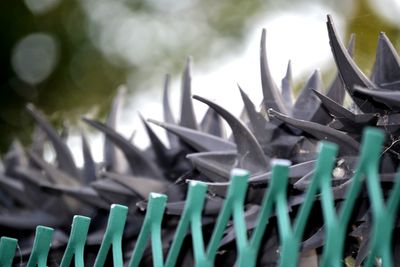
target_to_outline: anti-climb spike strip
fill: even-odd
[[[232,218],[236,241],[237,253],[236,266],[256,266],[261,243],[269,220],[274,209],[277,219],[280,243],[278,267],[297,266],[304,231],[315,199],[320,197],[324,223],[325,241],[322,257],[321,266],[342,267],[344,241],[352,212],[364,181],[365,181],[371,205],[372,223],[372,232],[369,244],[369,254],[364,266],[373,266],[378,258],[384,267],[393,267],[391,244],[393,227],[400,199],[400,176],[397,175],[396,182],[385,204],[379,181],[378,169],[380,155],[384,137],[380,130],[373,128],[367,128],[364,134],[358,164],[344,199],[336,212],[332,188],[332,173],[339,146],[329,142],[321,142],[313,176],[298,213],[292,224],[288,210],[287,195],[288,179],[290,162],[286,160],[272,160],[271,182],[264,195],[255,226],[249,239],[246,223],[244,202],[246,197],[250,172],[240,169],[232,169],[231,174],[231,182],[207,246],[204,240],[201,220],[207,192],[207,184],[199,181],[190,181],[185,206],[164,263],[163,247],[161,237],[162,222],[167,200],[167,196],[150,192],[145,218],[128,266],[133,267],[139,266],[149,237],[151,240],[153,265],[157,267],[174,267],[188,231],[192,235],[193,252],[196,266],[213,266],[223,236],[230,218]],[[121,205],[112,205],[106,230],[94,264],[95,267],[103,267],[111,246],[114,266],[124,266],[121,247],[123,233],[129,209]],[[70,267],[73,259],[76,267],[84,267],[84,248],[91,219],[83,216],[75,216],[72,225],[71,234],[60,267]],[[27,267],[46,267],[54,229],[38,225],[31,253]],[[0,267],[11,267],[17,246],[17,239],[2,237],[0,241]]]
[[[355,266],[366,265],[400,266],[400,243],[397,211],[400,193],[396,168],[399,164],[400,94],[400,59],[387,36],[381,33],[371,76],[366,77],[352,58],[354,42],[352,38],[346,51],[331,20],[328,16],[328,36],[338,70],[335,81],[324,91],[317,73],[310,79],[302,93],[293,103],[290,97],[290,68],[280,89],[271,77],[267,60],[265,30],[262,35],[260,56],[261,86],[264,98],[260,110],[246,94],[246,90],[240,91],[245,108],[239,119],[217,103],[200,97],[193,97],[209,106],[202,120],[196,120],[192,103],[190,65],[188,61],[182,81],[181,115],[178,121],[174,119],[169,103],[168,76],[164,88],[164,122],[151,121],[167,130],[169,146],[163,144],[145,122],[151,142],[147,149],[141,149],[116,131],[117,110],[122,99],[119,93],[106,123],[85,119],[87,123],[105,135],[104,163],[94,162],[87,141],[83,139],[84,164],[80,169],[74,163],[64,135],[58,133],[36,108],[29,106],[28,110],[38,127],[30,149],[24,150],[17,139],[1,160],[4,167],[0,172],[0,235],[6,233],[17,239],[1,238],[0,243],[0,266],[57,266],[92,266],[97,257],[96,266],[110,265],[111,255],[115,265],[149,266],[234,265],[266,265],[295,266],[308,260],[328,266],[336,266],[355,260]],[[67,236],[70,216],[81,213],[95,216],[95,224],[89,229],[90,218],[74,217],[69,242]],[[42,157],[47,140],[56,153],[56,160],[50,163]],[[363,149],[360,153],[363,128],[376,125],[387,137],[380,152],[382,133],[369,129],[364,137]],[[112,207],[108,225],[106,209],[113,203],[139,207],[128,217],[126,206]],[[221,132],[221,120],[227,121],[233,133],[230,139]],[[275,162],[276,157],[288,159],[294,165],[289,167],[286,161]],[[39,227],[35,238],[36,225],[52,226],[57,230]],[[351,103],[342,103],[346,90]],[[246,169],[249,173],[240,170],[230,171],[235,167]],[[18,238],[26,239],[20,243],[16,252]],[[149,192],[162,192],[166,195],[154,195]],[[124,152],[115,154],[115,146]],[[87,238],[90,249],[84,250]],[[240,194],[234,191],[239,186]]]

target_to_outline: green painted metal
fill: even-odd
[[[192,240],[195,266],[208,267],[214,266],[215,258],[228,223],[231,218],[236,237],[237,257],[236,266],[243,267],[257,266],[257,257],[268,222],[274,211],[277,219],[280,242],[280,254],[279,267],[297,267],[303,233],[316,198],[320,199],[324,222],[325,238],[321,266],[340,267],[343,263],[343,250],[347,229],[356,200],[361,190],[361,186],[365,183],[370,201],[373,222],[371,238],[369,242],[369,253],[364,266],[373,266],[378,258],[384,267],[392,267],[391,243],[393,230],[400,199],[400,173],[386,203],[383,198],[379,177],[379,160],[384,136],[382,132],[376,129],[368,128],[364,134],[359,160],[353,178],[346,183],[347,189],[344,199],[338,209],[335,206],[332,189],[332,172],[338,151],[337,145],[327,142],[321,142],[320,149],[313,176],[297,215],[292,223],[290,219],[287,200],[287,187],[290,162],[285,160],[273,160],[271,180],[262,200],[256,226],[249,235],[246,225],[244,204],[248,185],[249,172],[239,169],[233,169],[231,173],[231,182],[208,244],[204,240],[201,221],[203,208],[207,197],[207,184],[196,181],[190,181],[185,206],[175,233],[174,238],[164,262],[161,234],[162,222],[168,196],[154,193],[150,194],[145,218],[128,266],[133,267],[139,266],[149,237],[151,241],[153,263],[154,267],[171,267],[175,265],[185,237],[190,233]],[[120,205],[112,205],[105,234],[94,264],[95,267],[103,267],[111,246],[114,266],[123,266],[121,243],[128,211],[127,207]],[[75,216],[72,225],[71,234],[60,267],[70,267],[73,259],[76,267],[84,267],[84,248],[91,219],[83,216]],[[47,267],[47,259],[51,244],[53,229],[38,225],[28,267]],[[12,265],[17,243],[15,239],[3,237],[0,240],[0,267],[8,267]]]
[[[152,252],[153,262],[153,266],[163,266],[163,256],[161,236],[161,226],[165,208],[167,199],[167,196],[162,194],[150,193],[149,198],[146,215],[139,235],[128,267],[135,267],[139,266],[148,238],[151,236]]]
[[[84,249],[91,219],[88,217],[76,215],[73,219],[72,227],[71,228],[71,232],[67,246],[61,262],[60,267],[67,267],[71,265],[72,259],[74,259],[75,267],[84,267]]]
[[[98,253],[93,267],[103,267],[105,263],[110,247],[112,247],[112,251],[113,261],[114,266],[123,266],[122,243],[122,238],[125,224],[128,212],[128,208],[126,206],[113,204],[110,211],[107,227]]]
[[[400,185],[398,179],[389,200],[389,205],[385,206],[379,182],[379,173],[378,171],[382,145],[384,140],[384,136],[382,132],[376,129],[371,128],[367,128],[363,137],[360,155],[357,167],[346,194],[338,215],[337,215],[333,206],[333,199],[330,184],[330,170],[322,165],[318,167],[320,173],[318,175],[319,179],[314,177],[314,180],[320,180],[323,184],[322,199],[323,205],[324,219],[326,223],[326,238],[322,262],[322,266],[342,266],[343,252],[346,230],[357,198],[360,192],[362,184],[365,180],[370,201],[373,220],[373,230],[372,239],[370,242],[370,253],[365,266],[372,266],[376,256],[382,259],[382,266],[392,267],[391,250],[391,235],[394,225],[394,217],[397,210],[400,191]]]
[[[204,244],[202,236],[201,221],[201,214],[205,199],[205,195],[207,191],[207,187],[203,182],[190,182],[185,206],[178,225],[173,242],[172,243],[167,257],[165,266],[170,267],[174,267],[183,242],[183,240],[187,233],[190,223],[191,225],[191,229],[194,251],[195,260],[196,266],[203,266],[205,267],[210,266],[205,256],[204,249]]]
[[[378,170],[379,164],[379,159],[384,138],[383,133],[375,129],[371,128],[368,131],[365,137],[365,144],[362,149],[360,165],[360,172],[365,173],[368,192],[371,204],[372,217],[373,221],[372,233],[372,237],[369,245],[370,253],[366,263],[364,266],[374,266],[376,257],[377,258],[381,259],[382,265],[389,267],[393,266],[391,254],[391,240],[396,215],[400,199],[400,177],[398,172],[397,181],[386,204],[385,205],[379,181],[379,174]],[[379,144],[373,147],[366,145],[371,142]]]
[[[47,265],[47,259],[48,255],[51,245],[52,237],[54,230],[51,228],[43,226],[38,226],[36,229],[35,237],[31,254],[29,260],[27,264],[27,267],[46,267]]]
[[[16,250],[17,246],[17,239],[6,237],[1,237],[0,240],[0,266],[3,267],[11,267]]]

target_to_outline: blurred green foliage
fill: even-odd
[[[190,1],[178,4],[173,1],[103,1],[27,0],[23,1],[0,1],[0,130],[2,134],[0,140],[0,150],[4,151],[15,137],[25,141],[29,141],[32,123],[24,109],[26,103],[32,102],[49,115],[53,123],[59,124],[65,119],[74,120],[94,107],[98,109],[97,116],[104,114],[118,85],[128,82],[135,85],[134,89],[146,88],[157,76],[157,82],[161,83],[160,78],[167,72],[177,73],[182,66],[186,56],[190,54],[202,59],[207,54],[218,54],[223,46],[218,49],[211,49],[216,37],[225,37],[228,43],[243,37],[245,26],[244,21],[255,13],[261,4],[256,1],[221,1],[218,5],[209,0],[204,2]],[[47,50],[32,49],[32,34],[39,33],[54,41],[56,49],[55,63],[48,76],[37,82],[28,82],[18,71],[13,61],[19,44],[29,39],[19,57],[20,71],[28,71],[28,77],[41,72],[48,65],[46,57]],[[123,40],[114,40],[122,34],[116,35],[119,28],[108,30],[108,26],[118,25],[124,27],[124,16],[129,27],[129,17],[142,23],[121,35],[127,40],[126,45],[137,44],[131,50],[133,59],[124,56]],[[158,31],[157,26],[165,26],[162,32]],[[170,38],[173,42],[162,44]]]
[[[4,151],[15,137],[26,143],[30,138],[33,123],[25,111],[25,103],[32,102],[49,115],[52,122],[60,125],[61,121],[67,118],[73,121],[90,110],[97,109],[97,116],[103,116],[108,107],[118,85],[125,83],[133,90],[145,90],[163,82],[159,79],[167,72],[175,74],[180,71],[187,55],[195,56],[196,65],[214,63],[227,54],[231,54],[242,48],[244,37],[260,16],[267,16],[277,10],[282,11],[296,1],[257,1],[227,0],[215,1],[131,0],[68,0],[25,0],[23,1],[0,1],[0,151]],[[342,1],[316,0],[309,3],[324,3],[343,10],[348,3],[354,10],[348,18],[347,33],[357,32],[356,60],[364,70],[368,70],[372,63],[378,32],[383,29],[396,45],[400,39],[399,28],[387,23],[372,10],[366,0],[352,1]],[[47,57],[47,50],[32,46],[32,42],[44,37],[55,50],[51,60]],[[41,74],[41,78],[32,81],[31,76]],[[25,51],[20,51],[23,43]]]
[[[369,75],[375,60],[375,51],[377,46],[378,34],[383,31],[390,39],[396,49],[400,48],[400,26],[386,20],[376,12],[367,0],[354,1],[354,9],[351,16],[348,18],[347,25],[347,34],[356,33],[355,56],[355,60],[365,73]]]
[[[24,108],[27,102],[33,102],[47,113],[59,118],[65,116],[82,112],[91,106],[98,105],[103,106],[112,97],[114,88],[124,80],[122,69],[110,64],[91,43],[85,30],[86,17],[75,1],[63,1],[54,9],[44,15],[35,15],[30,12],[23,1],[0,1],[0,8],[0,88],[0,149],[4,150],[9,145],[13,138],[18,137],[24,140],[28,140],[32,123]],[[58,51],[56,64],[48,78],[37,84],[30,84],[18,77],[15,73],[11,58],[14,52],[17,42],[26,36],[36,32],[49,33],[56,41]],[[27,62],[33,65],[37,62]],[[37,60],[44,60],[39,56]]]

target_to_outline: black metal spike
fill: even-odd
[[[292,165],[289,168],[289,174],[288,176],[290,185],[291,184],[293,184],[306,174],[310,172],[314,167],[315,163],[315,160],[311,160],[313,161],[309,161],[298,164]],[[264,185],[269,183],[272,173],[268,172],[261,175],[251,177],[249,181],[249,183],[253,186]]]
[[[125,187],[130,190],[141,198],[146,199],[151,192],[156,192],[161,193],[165,191],[168,183],[158,180],[146,178],[134,177],[107,172],[108,173],[104,173],[104,176],[111,179]]]
[[[21,143],[18,139],[15,139],[12,143],[8,151],[7,152],[3,157],[4,173],[7,175],[11,175],[13,174],[13,170],[18,166],[28,166],[28,160],[25,154],[24,149]]]
[[[96,208],[100,208],[108,211],[110,204],[100,197],[100,196],[96,190],[89,186],[73,187],[59,185],[47,184],[42,184],[41,187],[44,192],[50,193],[54,195],[58,195],[63,194],[73,198],[89,205]]]
[[[362,223],[351,233],[353,237],[354,236],[358,237],[359,241],[360,239],[361,241],[355,261],[355,266],[361,266],[361,265],[364,260],[368,255],[370,251],[369,248],[369,243],[371,236],[372,228],[371,221],[369,220],[367,221]],[[354,234],[354,232],[358,232],[355,235]]]
[[[102,198],[109,203],[119,203],[123,205],[132,206],[136,203],[139,199],[136,193],[134,193],[130,190],[124,186],[111,179],[107,178],[102,178],[104,179],[99,179],[92,183],[91,185],[97,192],[100,196]]]
[[[48,195],[43,193],[41,189],[40,185],[44,183],[51,183],[50,179],[40,170],[27,167],[19,166],[14,170],[13,174],[13,178],[16,178],[24,184],[24,195],[29,198],[31,202],[27,207],[34,206],[32,207],[39,208],[43,207],[43,203],[47,200]]]
[[[111,109],[107,117],[106,124],[109,128],[116,130],[117,123],[118,117],[123,105],[123,103],[126,93],[127,88],[124,86],[120,86],[114,99],[112,103]],[[121,171],[119,157],[118,153],[120,153],[110,139],[106,138],[104,140],[104,148],[103,157],[106,169],[112,171]]]
[[[389,128],[387,127],[394,126],[399,126],[400,124],[400,114],[398,113],[393,113],[395,114],[390,114],[382,116],[379,117],[377,122],[376,125],[379,126]]]
[[[90,150],[89,144],[85,135],[82,131],[81,133],[82,148],[83,160],[84,158],[83,172],[83,176],[85,184],[89,184],[91,182],[97,180],[96,164],[93,158],[92,154]]]
[[[168,150],[163,143],[156,134],[145,119],[144,119],[142,115],[140,115],[140,117],[145,127],[146,131],[151,143],[150,148],[153,152],[154,156],[156,159],[158,164],[164,168],[165,169],[169,169],[171,162],[170,154]]]
[[[357,154],[359,149],[359,143],[352,138],[342,132],[333,129],[328,126],[322,125],[315,123],[291,118],[271,109],[269,111],[270,116],[274,116],[288,124],[294,127],[298,128],[320,140],[326,140],[334,142],[340,146],[340,153],[343,155],[349,154],[352,155]]]
[[[366,97],[374,99],[374,100],[383,104],[391,109],[395,111],[399,111],[400,109],[400,91],[388,90],[383,89],[377,90],[372,90],[357,86],[356,87],[355,85],[354,90],[355,91],[361,95],[365,95]]]
[[[217,215],[221,209],[223,205],[223,199],[222,199],[218,197],[215,197],[211,198],[207,198],[205,204],[203,208],[203,214],[208,215]],[[166,208],[166,214],[173,215],[181,215],[186,203],[185,201],[177,201],[175,202],[171,202],[167,203]]]
[[[163,91],[163,114],[164,122],[171,124],[176,124],[170,105],[169,99],[170,81],[170,76],[168,73],[165,77]],[[171,148],[176,148],[178,145],[178,140],[176,136],[174,134],[167,132],[167,137]]]
[[[283,78],[281,82],[282,92],[282,96],[287,109],[289,112],[289,114],[292,114],[293,101],[292,94],[293,89],[292,86],[293,80],[292,76],[292,72],[291,61],[289,60],[288,62],[286,74],[284,78]]]
[[[13,200],[17,201],[18,203],[28,207],[34,207],[34,205],[32,205],[32,201],[25,193],[25,186],[22,182],[15,179],[11,177],[9,177],[3,174],[0,174],[0,184],[3,194],[3,191],[7,193],[7,195],[6,196]]]
[[[60,135],[59,133],[59,135],[61,140],[65,143],[67,143],[67,141],[69,137],[69,126],[67,122],[65,121],[63,121],[61,125]]]
[[[317,230],[316,231],[312,236],[307,239],[303,241],[301,245],[305,252],[313,249],[316,249],[322,247],[325,241],[325,231],[324,227],[322,227]]]
[[[334,80],[333,80],[331,84],[327,90],[326,95],[327,96],[336,102],[340,104],[343,104],[346,92],[344,83],[342,79],[341,78],[339,73],[337,73]],[[354,52],[355,40],[355,35],[354,33],[350,35],[350,38],[347,46],[347,50],[350,56],[353,57]]]
[[[48,122],[45,118],[32,104],[27,104],[27,110],[41,128],[45,131],[47,136],[52,143],[55,150],[58,164],[60,169],[67,173],[72,177],[79,180],[80,175],[78,170],[74,162],[71,152],[65,143],[61,139],[58,134]]]
[[[264,116],[257,112],[253,103],[244,91],[238,86],[245,108],[250,124],[253,133],[257,140],[263,148],[268,146],[272,139],[273,133],[277,128],[277,126],[267,121]]]
[[[83,121],[102,132],[118,147],[119,147],[124,154],[131,168],[132,174],[139,176],[151,177],[161,179],[163,179],[163,175],[159,169],[152,160],[146,157],[143,152],[136,147],[122,136],[114,130],[102,123],[85,118],[83,118]]]
[[[40,167],[51,181],[51,182],[55,184],[74,187],[78,187],[82,185],[81,183],[76,180],[76,178],[71,177],[68,173],[64,172],[53,165],[47,162],[41,158],[30,151],[27,152],[30,158],[34,161],[36,165],[40,166]]]
[[[310,172],[314,169],[315,164],[316,160],[312,160],[304,162],[297,164],[289,166],[289,184],[293,184]],[[272,173],[270,172],[250,176],[249,183],[252,187],[256,187],[261,185],[265,185],[269,183]],[[225,192],[230,184],[229,180],[228,182],[207,182],[209,190],[215,192]],[[194,153],[193,156],[197,156]]]
[[[341,121],[347,120],[351,122],[353,124],[361,124],[363,125],[371,123],[377,119],[377,114],[370,114],[372,113],[366,114],[365,113],[357,114],[352,112],[328,97],[317,91],[313,91],[316,95],[321,101],[323,105],[329,112],[333,117]]]
[[[49,227],[61,227],[64,223],[64,218],[61,218],[61,216],[55,216],[38,209],[39,210],[28,211],[24,211],[16,210],[11,213],[4,214],[0,214],[0,226],[4,226],[12,228],[18,230],[31,230],[35,229],[39,225],[45,225]]]
[[[197,130],[198,128],[196,117],[194,111],[192,99],[191,86],[191,59],[192,58],[188,57],[185,69],[182,78],[182,88],[181,111],[181,115],[180,124],[181,126]]]
[[[206,104],[212,108],[222,117],[226,120],[232,130],[233,137],[237,146],[238,158],[237,166],[246,169],[255,174],[268,170],[268,157],[264,154],[260,145],[257,141],[255,137],[247,127],[243,123],[230,113],[226,110],[217,104],[211,101],[206,99],[199,96],[193,96],[193,98],[202,102]]]
[[[244,217],[246,222],[247,230],[251,230],[255,228],[256,228],[259,214],[260,212],[260,207],[261,206],[252,204],[253,205],[248,205],[246,206],[246,210],[244,212]],[[225,231],[224,237],[221,241],[221,245],[227,244],[235,240],[236,238],[236,233],[234,229],[233,225],[229,225]]]
[[[26,186],[26,189],[34,188],[33,184],[34,185],[39,185],[42,183],[52,183],[52,180],[48,177],[46,176],[42,170],[39,165],[35,164],[36,168],[27,167],[21,166],[16,167],[15,171],[14,172],[16,177],[23,182],[29,182],[31,186]],[[38,191],[34,193],[38,194]],[[34,154],[33,152],[30,153]]]
[[[225,151],[226,150],[232,150],[236,149],[236,145],[233,143],[219,137],[191,129],[175,125],[164,123],[149,119],[148,121],[157,125],[178,136],[181,140],[200,152],[219,150]]]
[[[44,145],[46,138],[46,134],[41,127],[40,127],[36,125],[32,136],[32,143],[30,146],[30,150],[34,152],[36,155],[43,156],[44,150]]]
[[[293,107],[293,117],[300,120],[305,120],[309,121],[313,119],[314,116],[321,116],[318,114],[316,114],[320,105],[320,100],[314,95],[312,90],[322,91],[322,84],[321,77],[319,71],[315,71],[309,79],[298,96],[296,101]]]
[[[144,126],[150,140],[151,144],[151,148],[154,150],[155,154],[159,154],[164,156],[165,158],[167,153],[167,148],[150,126],[144,117],[139,113],[139,116]]]
[[[212,181],[217,182],[225,181],[229,180],[230,175],[230,171],[236,163],[237,157],[237,151],[219,151],[217,152],[204,152],[200,153],[188,154],[187,157],[192,163],[195,167],[199,171]]]
[[[378,39],[378,44],[376,52],[376,58],[371,77],[372,81],[381,88],[388,89],[400,90],[400,58],[392,44],[388,38],[385,33],[381,32]]]
[[[304,156],[307,157],[303,160],[309,160],[309,157],[313,158],[315,155],[315,144],[313,148],[307,147],[303,147],[303,143],[308,146],[308,143],[304,142],[305,138],[303,135],[296,135],[302,133],[302,131],[296,128],[289,125],[291,132],[295,132],[292,134],[285,133],[280,132],[274,140],[270,144],[272,153],[271,157],[279,158],[290,159],[297,163],[300,162],[297,157],[303,158]],[[278,120],[277,117],[273,119]],[[288,129],[287,125],[284,126]]]
[[[213,109],[209,108],[208,108],[200,124],[200,127],[203,132],[208,133],[212,135],[214,135],[218,137],[225,138],[226,136],[224,126],[222,123],[222,119]]]
[[[342,105],[343,105],[346,93],[345,87],[343,82],[339,74],[337,74],[333,81],[332,80],[331,84],[328,89],[326,95],[327,96],[336,102]]]
[[[263,96],[264,97],[263,102],[265,110],[271,108],[280,112],[284,114],[289,114],[281,94],[275,83],[272,78],[269,68],[267,59],[266,44],[266,30],[264,28],[262,32],[260,48],[260,60],[261,80],[262,84]]]
[[[353,60],[340,41],[337,35],[330,14],[327,17],[327,25],[331,48],[341,77],[345,85],[345,88],[350,95],[353,100],[362,111],[366,113],[372,113],[381,112],[385,109],[381,105],[368,101],[362,96],[356,94],[353,88],[356,85],[369,88],[376,87],[361,71],[357,66]]]

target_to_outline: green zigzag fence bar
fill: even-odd
[[[365,181],[370,199],[373,222],[371,239],[369,243],[369,255],[364,266],[372,266],[378,257],[383,266],[392,267],[391,239],[395,218],[400,198],[400,176],[399,176],[385,205],[380,185],[378,172],[379,160],[384,137],[383,133],[376,129],[368,128],[364,133],[359,160],[354,176],[349,182],[345,198],[337,213],[334,204],[331,183],[331,175],[338,149],[337,145],[327,142],[321,142],[315,171],[303,202],[293,223],[288,216],[287,193],[288,174],[290,162],[285,160],[277,160],[273,161],[271,182],[263,199],[256,227],[248,239],[244,214],[244,200],[246,195],[249,175],[247,171],[239,169],[232,170],[231,181],[225,201],[216,223],[209,243],[205,247],[202,231],[201,217],[208,187],[204,182],[190,181],[186,204],[180,220],[172,244],[164,262],[161,238],[161,225],[167,200],[166,195],[150,193],[148,207],[144,221],[128,266],[133,267],[139,266],[147,241],[151,239],[152,256],[154,267],[171,267],[175,265],[185,237],[190,229],[196,266],[209,267],[213,266],[218,248],[229,219],[232,218],[236,237],[237,255],[237,266],[246,267],[256,266],[257,256],[268,221],[274,209],[277,218],[281,248],[279,266],[291,267],[297,266],[303,233],[315,198],[320,197],[325,226],[325,243],[323,251],[321,266],[342,267],[344,241],[348,223],[363,182]],[[123,266],[123,261],[121,245],[123,232],[129,208],[121,205],[112,205],[106,231],[94,264],[95,267],[103,267],[111,246],[114,266]],[[76,267],[84,267],[84,248],[91,219],[83,216],[74,216],[70,237],[60,266],[65,267],[70,266],[73,258]],[[47,267],[47,258],[51,245],[53,229],[38,225],[31,255],[27,267]],[[0,267],[11,267],[17,246],[17,240],[3,236],[0,241]]]

